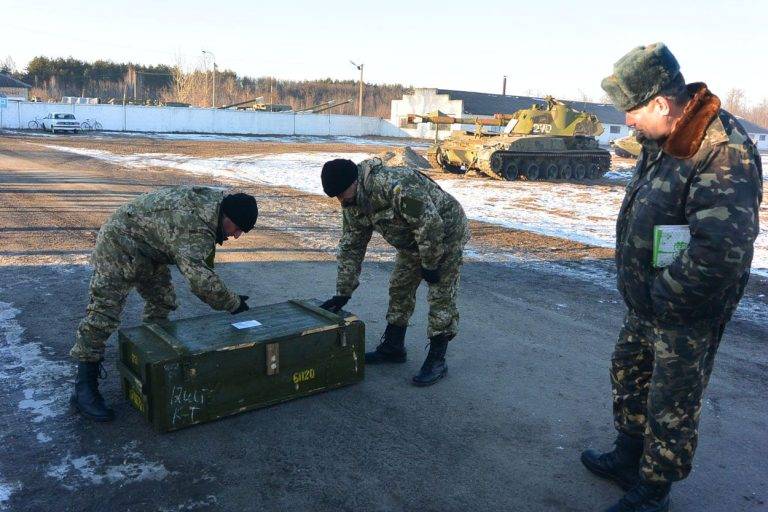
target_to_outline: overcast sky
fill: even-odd
[[[180,58],[187,67],[200,65],[202,48],[214,53],[218,66],[243,75],[298,79],[326,78],[357,79],[359,73],[348,61],[365,63],[365,82],[386,83],[500,93],[503,75],[508,75],[508,94],[546,93],[573,98],[586,95],[597,101],[603,95],[599,81],[611,72],[613,62],[635,46],[664,40],[677,57],[687,81],[706,81],[722,97],[731,88],[743,88],[750,103],[768,98],[766,55],[768,51],[768,2],[764,1],[565,1],[411,1],[389,0],[379,2],[295,0],[262,4],[253,0],[167,1],[2,0],[0,7],[0,60],[10,55],[20,69],[35,55],[149,64],[175,64]]]

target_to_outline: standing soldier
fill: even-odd
[[[87,418],[97,421],[114,420],[114,411],[106,406],[98,388],[98,378],[107,340],[119,324],[119,320],[127,295],[134,286],[145,301],[143,318],[146,323],[167,320],[169,313],[177,307],[168,264],[175,264],[189,283],[193,293],[216,310],[225,310],[235,314],[248,310],[247,296],[238,295],[228,289],[212,269],[216,242],[220,245],[231,236],[236,239],[253,228],[259,213],[254,196],[241,193],[226,195],[223,189],[181,186],[164,188],[140,196],[117,210],[100,229],[92,259],[94,269],[90,284],[90,299],[85,317],[79,325],[74,346],[70,353],[79,363],[72,405]]]
[[[607,512],[652,512],[668,510],[671,484],[689,475],[696,446],[702,395],[707,384],[723,331],[742,295],[749,276],[762,193],[762,170],[759,155],[752,141],[732,115],[720,108],[720,101],[702,82],[686,85],[675,58],[663,43],[633,49],[614,65],[614,73],[601,83],[615,105],[626,112],[626,122],[644,144],[618,217],[616,255],[618,287],[629,308],[613,354],[611,372],[614,420],[618,435],[613,451],[601,454],[591,450],[582,453],[582,463],[596,475],[613,480],[629,492]],[[688,246],[665,269],[652,266],[655,225],[686,225],[691,236]]]
[[[358,285],[362,262],[373,231],[379,232],[397,251],[395,267],[390,280],[388,322],[380,343],[374,351],[365,354],[366,364],[403,363],[407,360],[404,342],[408,322],[414,310],[416,291],[422,279],[428,283],[429,318],[428,323],[429,351],[420,371],[412,380],[416,386],[432,385],[446,374],[445,354],[448,342],[456,336],[459,316],[456,301],[464,246],[469,238],[467,219],[460,204],[433,181],[416,170],[403,167],[385,167],[380,159],[374,158],[357,165],[350,160],[338,159],[324,163],[321,176],[324,191],[330,197],[337,197],[343,208],[343,233],[339,244],[337,294],[321,306],[336,313],[345,305]]]

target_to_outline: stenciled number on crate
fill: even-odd
[[[206,388],[196,389],[188,389],[182,386],[173,386],[170,401],[170,408],[172,411],[172,422],[175,426],[179,422],[195,422],[197,412],[204,408],[207,401],[212,394],[212,390]]]
[[[145,413],[145,408],[143,400],[140,394],[136,390],[131,387],[128,391],[128,396],[130,401],[134,406],[138,410],[143,413]]]
[[[311,368],[306,370],[295,372],[292,377],[294,384],[298,386],[300,383],[308,381],[314,379],[316,375],[315,369]]]

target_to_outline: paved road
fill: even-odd
[[[105,362],[110,375],[101,387],[119,415],[115,424],[87,424],[66,409],[74,369],[66,354],[85,304],[89,269],[85,260],[100,222],[117,204],[155,185],[193,180],[169,171],[137,172],[0,139],[0,432],[4,454],[0,459],[0,509],[19,511],[176,511],[187,510],[386,511],[588,511],[599,510],[621,496],[618,489],[590,475],[577,460],[583,447],[608,448],[612,438],[608,359],[625,310],[611,284],[610,262],[494,263],[469,260],[464,269],[460,299],[462,332],[449,348],[449,377],[436,386],[418,390],[407,383],[422,362],[426,338],[424,290],[407,337],[410,361],[399,366],[368,368],[365,381],[358,385],[166,435],[156,435],[119,395],[114,344]],[[768,508],[768,374],[765,295],[766,283],[755,280],[750,289],[750,304],[727,329],[705,401],[699,451],[691,478],[673,488],[673,511],[756,511]],[[265,218],[265,226],[240,240],[217,265],[227,282],[259,304],[332,294],[336,270],[326,242],[318,242],[317,217],[295,216],[276,228]],[[367,323],[369,347],[375,344],[385,325],[387,279],[392,266],[384,249],[373,248],[380,261],[365,264],[361,287],[348,306]],[[210,312],[174,273],[182,307],[175,314],[182,318]],[[264,202],[309,201],[289,191],[260,190]],[[132,294],[124,316],[125,325],[139,322],[141,303]]]

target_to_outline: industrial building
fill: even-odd
[[[4,74],[0,74],[0,95],[4,96],[8,99],[15,100],[23,100],[25,101],[29,99],[29,92],[31,86],[10,76]]]
[[[512,113],[518,110],[530,108],[534,104],[546,107],[546,99],[537,97],[493,94],[432,88],[415,88],[413,94],[404,95],[402,99],[392,101],[390,122],[412,136],[431,139],[435,139],[435,126],[431,123],[408,124],[407,119],[408,114],[422,115],[439,112],[447,116],[463,118],[492,118],[495,113]],[[604,132],[598,139],[600,144],[607,145],[610,141],[629,135],[629,129],[625,122],[625,115],[611,104],[576,101],[564,101],[569,107],[596,115],[604,127]],[[739,120],[761,150],[768,150],[768,130],[743,119]],[[440,125],[438,136],[441,140],[448,137],[451,131],[474,130],[474,124]],[[485,132],[501,131],[499,127],[482,127]]]

